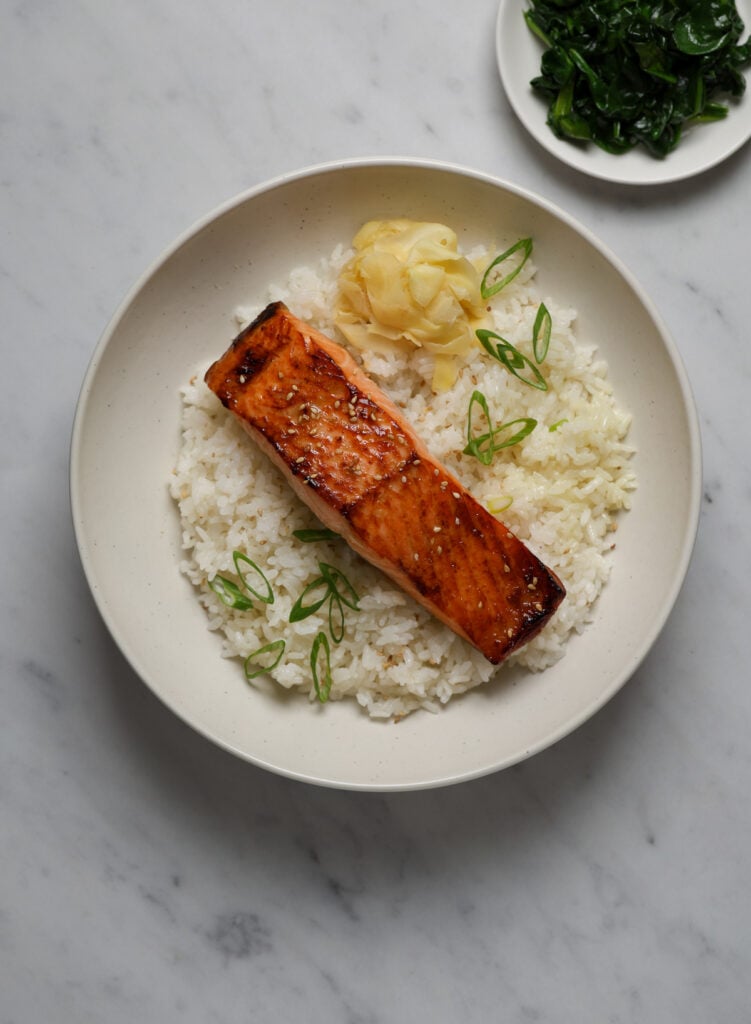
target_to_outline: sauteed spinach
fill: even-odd
[[[546,47],[541,60],[541,73],[530,85],[549,102],[547,123],[559,138],[593,142],[610,153],[622,153],[642,144],[654,157],[663,158],[678,145],[684,127],[725,118],[729,107],[717,97],[741,97],[746,85],[741,69],[751,61],[751,42],[739,43],[745,27],[733,0],[583,0],[532,0],[524,15],[527,24]]]

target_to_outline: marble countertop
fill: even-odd
[[[494,62],[495,0],[459,6],[429,0],[356,2],[130,0],[129,4],[6,2],[0,44],[3,364],[11,385],[2,412],[3,519],[8,532],[2,548],[0,811],[0,1016],[1,1024],[282,1021],[569,1022],[736,1024],[750,1019],[751,637],[747,621],[751,568],[748,292],[749,147],[717,169],[675,186],[634,188],[599,183],[557,163],[527,136],[504,99]],[[465,164],[524,186],[561,206],[601,237],[644,284],[678,343],[695,391],[703,432],[705,476],[701,527],[688,577],[667,626],[636,676],[598,715],[558,745],[508,771],[449,789],[384,795],[317,789],[258,770],[211,746],[167,711],[125,664],[95,609],[78,560],[68,505],[68,447],[77,393],[96,342],[126,291],[168,243],[218,203],[273,176],[326,160],[383,155],[427,157]]]

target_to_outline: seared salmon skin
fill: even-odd
[[[446,625],[480,650],[491,663],[498,664],[542,629],[566,594],[560,580],[516,537],[475,499],[455,476],[434,459],[394,403],[376,387],[345,349],[293,315],[282,302],[271,303],[237,338],[204,375],[208,386],[280,469],[296,493],[327,527],[339,533],[357,553],[379,568]]]

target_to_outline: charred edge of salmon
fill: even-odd
[[[455,477],[432,458],[391,400],[379,393],[373,398],[376,388],[343,348],[337,362],[340,346],[293,316],[282,302],[270,303],[236,338],[228,350],[205,372],[206,383],[256,440],[263,440],[267,453],[288,473],[294,489],[318,514],[329,513],[344,520],[352,534],[349,546],[377,566],[448,626],[481,650],[491,663],[497,664],[534,637],[551,617],[566,593],[559,579],[519,539],[471,496]],[[361,490],[348,501],[339,483],[343,477],[340,465],[333,475],[334,491],[321,484],[302,458],[295,459],[291,444],[274,433],[274,417],[281,409],[267,406],[263,413],[265,394],[261,391],[259,415],[243,413],[242,406],[250,396],[249,383],[277,356],[290,358],[302,337],[307,358],[321,369],[330,367],[331,372],[313,372],[306,380],[326,378],[331,388],[344,388],[351,396],[364,396],[400,446],[399,458],[372,479],[365,476]],[[466,514],[461,528],[481,543],[469,565],[462,563],[464,536],[456,530],[453,570],[447,573],[445,564],[435,573],[429,551],[423,550],[423,562],[418,566],[411,561],[410,553],[374,529],[368,513],[384,502],[390,515],[394,482],[406,479],[404,471],[423,462],[432,470],[411,499],[415,516],[440,507],[442,495],[435,481],[439,475],[461,494]],[[496,588],[496,601],[474,622],[460,586],[483,598],[480,582]],[[378,436],[378,425],[367,422],[366,446],[383,454],[384,436]],[[512,575],[493,582],[499,564],[513,566]],[[272,429],[265,429],[263,418],[267,415]],[[304,392],[306,377],[298,378]],[[264,331],[265,323],[277,320]]]
[[[228,350],[208,368],[203,379],[217,395],[226,407],[230,407],[233,390],[240,384],[244,384],[258,374],[270,359],[274,358],[275,350],[269,349],[260,351],[245,344],[248,336],[255,334],[262,325],[287,309],[282,302],[269,303],[261,313],[236,336]]]

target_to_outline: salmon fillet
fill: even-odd
[[[458,479],[432,457],[394,403],[381,392],[342,347],[293,315],[282,302],[270,304],[205,373],[208,386],[285,475],[293,489],[327,527],[341,535],[356,552],[383,571],[441,621],[480,650],[495,665],[535,635],[553,614],[566,593],[560,581],[523,543],[471,496]]]

